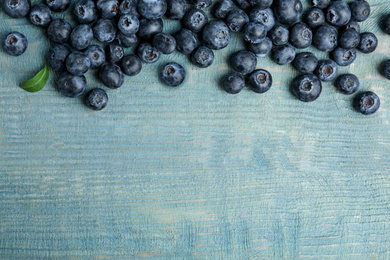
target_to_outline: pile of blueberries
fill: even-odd
[[[143,63],[155,63],[162,54],[167,55],[177,51],[189,55],[193,64],[201,68],[209,67],[214,61],[214,51],[227,47],[231,38],[231,33],[241,33],[247,44],[247,50],[239,50],[230,56],[230,65],[234,71],[224,76],[220,83],[225,91],[232,94],[239,93],[246,84],[256,93],[263,93],[269,90],[272,84],[272,75],[265,69],[256,69],[257,57],[262,58],[272,52],[273,61],[280,65],[292,64],[303,74],[293,79],[291,89],[293,94],[301,101],[308,102],[316,100],[322,91],[321,81],[334,81],[341,93],[352,94],[359,89],[359,79],[354,74],[345,74],[338,77],[338,66],[347,66],[353,63],[357,54],[356,49],[363,53],[371,53],[376,49],[378,41],[375,35],[369,32],[360,33],[359,22],[366,20],[370,14],[370,5],[364,0],[356,0],[348,4],[341,0],[312,0],[312,7],[304,13],[301,0],[233,0],[221,0],[213,5],[211,12],[216,19],[210,20],[204,10],[212,5],[212,0],[190,0],[192,5],[188,8],[186,0],[98,0],[80,0],[74,5],[73,14],[79,25],[74,28],[64,19],[53,19],[52,12],[62,12],[68,8],[71,0],[45,0],[45,4],[38,4],[31,7],[30,0],[3,0],[3,8],[9,16],[16,18],[28,16],[32,24],[46,28],[48,37],[56,44],[50,51],[49,62],[51,68],[62,73],[57,82],[58,91],[68,97],[77,97],[84,94],[87,82],[84,74],[91,68],[99,68],[99,78],[106,87],[113,89],[121,87],[124,82],[124,75],[134,76],[140,73]],[[175,62],[170,62],[163,67],[159,74],[161,80],[169,86],[176,87],[184,81],[186,72],[183,66]],[[19,32],[10,32],[5,39],[5,50],[13,56],[21,55],[27,49],[27,38]],[[372,114],[379,108],[380,102],[379,98],[375,93],[368,91],[360,94],[355,100],[357,109],[364,114]],[[84,96],[87,106],[94,110],[101,110],[107,105],[108,97],[104,89],[94,88]],[[182,28],[173,35],[163,32],[163,18],[164,14],[167,19],[181,21]],[[296,54],[296,49],[304,49],[312,44],[320,51],[329,52],[332,59],[318,60],[312,52],[303,52]],[[390,61],[383,65],[383,75],[390,79]],[[136,54],[124,55],[124,49],[137,45]],[[384,31],[390,34],[390,15],[384,22]],[[91,43],[94,38],[107,46],[102,47]]]

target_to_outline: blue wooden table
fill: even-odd
[[[379,63],[390,57],[390,38],[379,29],[378,22],[383,14],[390,12],[389,0],[371,0],[372,14],[361,26],[363,31],[374,31],[380,42],[376,53],[365,55],[359,53],[356,62],[348,68],[340,68],[341,73],[352,72],[360,78],[361,90],[372,90],[380,96],[382,103],[379,111],[371,116],[363,116],[353,109],[351,103],[353,97],[340,94],[332,83],[324,83],[321,97],[313,103],[303,103],[294,98],[289,90],[289,83],[298,73],[290,66],[277,66],[270,58],[258,59],[258,68],[265,68],[273,74],[274,83],[270,91],[261,95],[245,89],[237,95],[229,95],[220,89],[217,82],[229,69],[227,60],[232,51],[244,48],[240,35],[234,35],[229,47],[215,53],[215,62],[209,69],[200,69],[190,64],[187,57],[179,53],[162,57],[156,64],[146,65],[138,76],[126,78],[124,86],[116,90],[108,90],[109,105],[101,112],[93,112],[84,106],[81,98],[72,99],[61,96],[54,86],[58,74],[52,72],[45,88],[36,94],[27,93],[18,87],[19,83],[33,76],[43,65],[42,58],[47,56],[50,43],[44,31],[31,25],[26,19],[11,19],[1,10],[0,17],[0,38],[12,30],[20,31],[28,37],[29,47],[21,57],[12,57],[0,51],[0,259],[26,259],[65,258],[94,259],[98,258],[121,259],[138,258],[171,259],[390,259],[390,122],[389,118],[390,84],[378,71]],[[178,61],[184,65],[188,73],[184,84],[177,88],[165,87],[157,78],[158,69],[168,61]],[[96,76],[96,70],[87,73],[88,89],[102,86]],[[166,31],[174,32],[179,24],[165,21]],[[329,55],[309,48],[321,59]],[[67,18],[75,25],[68,12],[54,16]]]

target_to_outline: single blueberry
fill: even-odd
[[[161,71],[160,76],[162,82],[167,85],[172,87],[176,87],[180,85],[184,81],[186,74],[186,72],[183,66],[175,62],[171,62],[167,64],[166,64]]]
[[[308,10],[308,12],[304,15],[304,19],[307,25],[308,24],[311,28],[315,28],[320,26],[324,24],[325,22],[325,15],[323,11],[321,9],[317,8],[312,8]]]
[[[287,43],[289,39],[289,30],[286,28],[282,26],[278,25],[279,26],[275,26],[268,34],[270,39],[274,45],[283,45]]]
[[[224,22],[215,20],[210,22],[205,26],[203,31],[202,34],[202,39],[205,45],[210,48],[216,50],[224,48],[229,44],[230,38],[230,34],[229,29],[225,23]]]
[[[119,14],[121,15],[126,14],[130,14],[132,12],[133,8],[136,8],[137,2],[136,0],[124,0],[120,3],[119,8]]]
[[[350,95],[356,92],[358,89],[360,85],[359,79],[354,75],[352,74],[344,74],[340,76],[337,79],[335,84],[341,93],[348,95]]]
[[[237,32],[241,31],[244,27],[249,21],[249,17],[248,16],[243,10],[237,9],[232,11],[228,14],[228,15],[226,19],[226,24],[229,29],[233,32]]]
[[[72,0],[46,0],[46,4],[52,11],[57,12],[61,12],[65,11],[68,8],[71,1]]]
[[[93,30],[94,35],[97,40],[103,43],[108,43],[113,41],[116,37],[117,30],[114,23],[109,19],[105,18],[103,18],[98,20],[96,24],[94,25]]]
[[[266,27],[267,31],[269,31],[274,27],[275,23],[275,18],[273,13],[271,9],[270,8],[264,9],[261,7],[257,6],[251,10],[249,14],[249,18],[251,22],[257,22],[262,24]]]
[[[248,46],[248,50],[254,53],[257,57],[264,58],[267,54],[271,52],[272,46],[272,41],[267,37],[258,43],[249,43]]]
[[[138,56],[143,62],[148,63],[153,63],[157,61],[160,57],[160,51],[158,50],[150,44],[146,42],[142,43],[138,46]]]
[[[356,96],[354,100],[354,104],[357,110],[364,115],[370,115],[374,113],[379,109],[380,105],[380,100],[376,93],[369,91],[365,91],[367,92],[363,92]]]
[[[122,86],[124,82],[124,77],[123,73],[118,65],[109,63],[108,64],[104,64],[100,69],[99,74],[99,78],[105,86],[112,89],[116,89]]]
[[[279,65],[285,65],[291,63],[295,58],[296,53],[294,47],[286,44],[284,45],[277,46],[274,50],[273,48],[273,60]]]
[[[176,48],[176,42],[175,38],[171,35],[166,33],[157,33],[153,38],[153,46],[161,52],[161,53],[166,54],[170,54],[174,52]]]
[[[87,55],[81,52],[76,51],[68,55],[66,59],[66,67],[68,71],[72,74],[76,76],[80,76],[86,73],[91,66],[91,64],[90,60]]]
[[[167,2],[164,0],[138,0],[137,9],[140,14],[145,18],[150,19],[158,19],[162,17],[165,13],[167,9]]]
[[[323,25],[316,30],[313,37],[313,44],[318,50],[326,52],[329,52],[333,50],[337,47],[338,42],[337,37],[338,39],[338,32],[336,28],[332,26],[327,25]]]
[[[234,10],[234,3],[230,0],[221,0],[215,4],[213,9],[212,12],[215,17],[219,19],[225,19],[229,13],[230,12]]]
[[[227,74],[221,79],[221,85],[222,87],[227,93],[232,94],[236,94],[240,92],[244,87],[245,85],[245,81],[242,75],[236,72],[231,72]]]
[[[71,52],[70,48],[65,45],[55,45],[50,52],[50,53],[48,61],[50,66],[55,70],[60,72],[65,70],[67,68],[66,67],[65,63],[66,59]]]
[[[72,27],[66,20],[62,19],[54,19],[50,24],[47,30],[48,36],[53,42],[61,44],[68,42],[70,35],[72,31]]]
[[[91,68],[97,68],[101,66],[102,66],[106,59],[105,53],[103,48],[101,46],[95,45],[90,45],[84,52],[84,53],[89,59],[91,63]]]
[[[18,32],[11,32],[5,37],[4,44],[4,48],[6,52],[10,55],[15,56],[19,56],[25,52],[27,48],[28,44],[28,41],[26,37],[22,34]]]
[[[107,47],[106,52],[106,56],[109,62],[113,63],[117,63],[118,62],[122,59],[124,55],[124,51],[123,47],[116,43],[110,43]]]
[[[304,23],[300,22],[291,27],[289,35],[290,35],[290,43],[295,47],[299,49],[301,49],[306,48],[310,46],[312,42],[312,37],[313,35],[311,29]]]
[[[322,86],[321,82],[315,75],[311,74],[305,74],[297,76],[294,80],[293,80],[291,89],[293,94],[301,101],[306,102],[311,102],[317,99],[320,95],[322,91]]]
[[[85,97],[85,104],[91,109],[97,111],[104,109],[107,106],[108,102],[108,96],[105,90],[104,90],[100,88],[94,88],[87,93]]]
[[[73,47],[78,50],[82,50],[86,48],[91,44],[93,37],[93,31],[89,25],[85,24],[81,24],[74,28],[70,36],[70,42],[72,46]]]
[[[148,40],[152,39],[157,33],[161,33],[163,30],[163,22],[161,18],[152,20],[143,18],[143,19],[140,20],[140,26],[138,32],[138,36],[143,39]]]
[[[365,32],[365,33],[360,34],[360,42],[357,48],[360,52],[367,54],[367,53],[371,53],[375,51],[378,45],[378,40],[374,33],[369,32]]]
[[[370,7],[369,3],[364,0],[355,0],[354,2],[350,3],[351,15],[351,19],[355,21],[361,22],[366,20],[369,17],[370,13]]]
[[[124,74],[128,75],[129,76],[133,76],[138,75],[142,68],[142,63],[140,59],[136,55],[130,54],[125,56],[124,56],[121,62],[121,68]]]
[[[327,8],[330,4],[332,0],[312,0],[312,6],[315,7],[322,9]]]
[[[195,8],[192,8],[187,11],[182,20],[182,26],[196,33],[201,31],[203,27],[207,24],[208,20],[206,13],[199,9]]]
[[[298,53],[295,58],[293,64],[295,68],[299,71],[303,73],[312,73],[316,68],[318,64],[318,60],[316,56],[313,53],[309,52],[301,52],[303,53]]]
[[[61,94],[62,94],[67,97],[74,98],[79,96],[83,94],[86,88],[87,82],[86,83],[86,79],[83,75],[77,76],[73,75],[69,72],[65,72],[61,74],[57,83],[57,88]]]
[[[175,20],[181,20],[185,14],[186,10],[186,0],[167,0],[167,9],[166,14],[165,14],[168,19]]]
[[[348,29],[343,31],[342,31],[339,36],[338,41],[339,46],[346,49],[355,48],[359,45],[360,41],[360,34],[353,29]]]
[[[337,64],[333,61],[328,59],[326,60],[320,60],[318,63],[318,65],[315,71],[316,76],[322,81],[327,82],[332,81],[337,77],[338,73],[338,69]]]
[[[191,31],[187,29],[182,29],[177,32],[175,36],[176,42],[176,46],[177,50],[184,54],[190,54],[198,45],[198,41],[195,34]]]
[[[25,17],[28,14],[30,10],[31,4],[30,0],[3,0],[3,8],[4,10],[10,17],[17,18]]]
[[[285,25],[292,25],[297,22],[302,14],[303,9],[302,2],[299,0],[275,0],[274,5],[274,13],[277,20],[281,23]]]
[[[95,2],[91,0],[81,0],[76,3],[74,7],[73,12],[78,23],[83,24],[85,24],[93,22],[97,20],[98,18],[98,11],[96,7]]]
[[[390,80],[390,60],[385,60],[387,61],[384,61],[381,67],[382,67],[382,75],[386,78]]]
[[[259,93],[264,93],[266,92],[271,88],[272,84],[272,77],[270,73],[266,70],[262,69],[258,69],[258,70],[253,71],[249,76],[247,81],[249,86],[254,92]]]
[[[332,53],[331,55],[333,60],[339,65],[342,66],[348,66],[353,63],[356,58],[356,50],[354,49],[347,49],[339,47],[337,47]]]
[[[120,32],[119,32],[117,36],[118,43],[123,47],[125,48],[129,48],[133,46],[138,42],[138,38],[136,34],[130,35],[125,35]]]
[[[209,67],[213,62],[214,60],[214,55],[213,51],[209,48],[205,46],[200,46],[191,53],[191,59],[192,63],[198,67],[203,68]]]
[[[249,51],[242,50],[236,52],[231,55],[230,60],[230,65],[235,71],[245,75],[250,73],[253,72],[257,64],[257,60],[255,54]]]
[[[245,25],[243,33],[244,40],[250,43],[259,43],[263,40],[264,40],[267,34],[267,28],[263,24],[255,22],[250,22]]]
[[[135,15],[131,14],[125,14],[121,16],[118,21],[118,28],[121,33],[127,35],[131,35],[137,33],[139,29],[140,24],[138,19]]]
[[[38,26],[45,27],[49,25],[51,23],[52,19],[52,13],[49,7],[43,4],[37,4],[39,5],[34,5],[31,9],[29,17],[31,23]]]
[[[341,0],[336,0],[338,1],[333,1],[329,6],[326,13],[326,21],[332,25],[339,26],[343,26],[347,24],[350,21],[351,17],[351,12],[350,8],[347,3]]]
[[[119,10],[119,2],[116,0],[97,0],[96,6],[99,11],[102,18],[112,19],[113,18],[118,14]]]

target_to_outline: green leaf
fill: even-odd
[[[49,77],[49,69],[46,61],[44,59],[45,67],[40,71],[32,78],[21,83],[20,87],[26,91],[31,92],[37,92],[41,90],[45,85]]]

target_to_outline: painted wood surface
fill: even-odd
[[[372,15],[362,26],[362,31],[373,31],[381,41],[376,52],[368,55],[359,54],[355,63],[348,68],[341,68],[341,73],[352,72],[360,78],[362,90],[374,90],[382,100],[380,111],[371,116],[363,116],[353,110],[351,103],[353,97],[340,94],[331,83],[323,83],[323,92],[318,100],[312,103],[300,103],[289,92],[289,83],[297,73],[292,66],[277,66],[270,58],[258,59],[258,68],[268,69],[273,75],[274,83],[270,91],[261,95],[245,89],[238,95],[228,95],[219,88],[217,81],[229,70],[227,59],[234,50],[244,49],[241,37],[235,34],[228,48],[215,52],[215,62],[209,69],[199,69],[190,64],[188,58],[179,53],[162,57],[158,63],[144,66],[142,73],[132,78],[127,77],[124,86],[116,90],[109,90],[109,104],[105,110],[96,113],[84,107],[82,100],[63,97],[55,89],[56,74],[52,73],[46,87],[40,92],[33,94],[23,91],[17,85],[35,74],[43,65],[42,58],[47,56],[50,43],[42,30],[33,26],[25,19],[11,19],[0,11],[0,37],[13,30],[22,32],[28,37],[29,47],[24,55],[14,58],[0,51],[0,259],[95,258],[129,259],[390,259],[390,124],[389,120],[390,84],[378,72],[379,63],[390,57],[390,37],[383,34],[378,26],[379,17],[390,11],[389,0],[370,0]],[[158,68],[168,61],[178,61],[184,65],[188,73],[185,83],[177,88],[164,87],[157,79]],[[87,73],[88,89],[101,86],[95,75],[96,71]],[[166,31],[174,32],[179,25],[174,22],[165,22]],[[328,55],[311,49],[322,59]],[[73,20],[68,13],[55,15]]]

